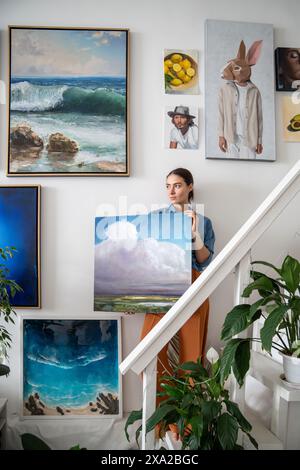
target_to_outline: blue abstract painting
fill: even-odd
[[[13,258],[5,263],[9,271],[9,278],[15,280],[22,288],[24,292],[18,292],[12,300],[13,307],[40,307],[39,278],[40,274],[39,263],[39,204],[40,186],[0,186],[0,245],[3,249],[6,246],[14,246],[17,251]]]
[[[62,417],[74,416],[79,417],[121,416],[121,395],[119,371],[120,343],[119,320],[93,319],[29,319],[23,318],[23,416]]]
[[[191,219],[182,213],[158,213],[154,212],[144,215],[137,215],[109,217],[97,217],[95,223],[95,264],[94,311],[126,312],[130,311],[142,313],[150,312],[154,313],[167,312],[191,284]]]

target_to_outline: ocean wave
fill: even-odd
[[[64,112],[90,113],[104,115],[113,115],[124,116],[126,107],[126,97],[123,95],[112,90],[105,88],[90,89],[73,86],[61,85],[48,85],[50,86],[32,84],[26,81],[11,84],[11,111],[28,112],[59,111]]]
[[[106,358],[106,354],[100,351],[92,355],[87,354],[76,359],[66,358],[62,353],[60,357],[56,357],[55,353],[50,354],[37,352],[29,352],[27,355],[27,359],[42,364],[55,367],[62,369],[72,369],[78,367],[84,367],[92,363],[100,361]],[[58,351],[57,353],[58,356],[60,355]]]

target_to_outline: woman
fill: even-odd
[[[167,191],[171,204],[168,208],[159,210],[159,212],[171,212],[182,211],[192,219],[192,282],[196,280],[204,269],[208,266],[213,256],[215,237],[211,221],[206,217],[197,214],[191,208],[191,203],[193,199],[193,186],[194,182],[192,174],[186,169],[178,168],[169,173],[166,180],[166,185]],[[204,356],[207,332],[209,311],[209,301],[207,298],[205,301],[179,331],[179,364],[188,361],[195,361],[200,357]],[[168,358],[168,344],[158,354],[157,372],[158,378],[157,390],[161,391],[159,379],[162,375],[173,373]],[[142,340],[149,332],[162,318],[163,314],[158,314],[146,313],[141,336]],[[161,400],[159,396],[157,403]],[[202,226],[203,230],[199,231]]]

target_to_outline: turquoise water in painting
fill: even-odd
[[[97,162],[108,161],[118,163],[126,163],[126,79],[121,77],[16,77],[11,80],[10,128],[22,123],[28,124],[44,141],[44,149],[39,153],[38,157],[24,154],[19,158],[11,154],[11,168],[13,172],[98,172]],[[50,155],[45,148],[50,134],[60,132],[77,142],[80,150],[74,155]]]
[[[25,400],[31,394],[37,393],[45,405],[49,407],[61,406],[73,408],[85,406],[91,401],[95,402],[96,396],[100,393],[119,395],[118,348],[118,333],[116,320],[32,320],[24,319],[24,378],[23,383]]]

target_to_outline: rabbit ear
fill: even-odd
[[[246,49],[244,41],[242,40],[240,44],[236,59],[245,59],[246,51]]]
[[[251,66],[256,64],[260,55],[262,47],[262,40],[258,40],[260,41],[256,41],[253,43],[248,51],[246,59],[249,65]]]

